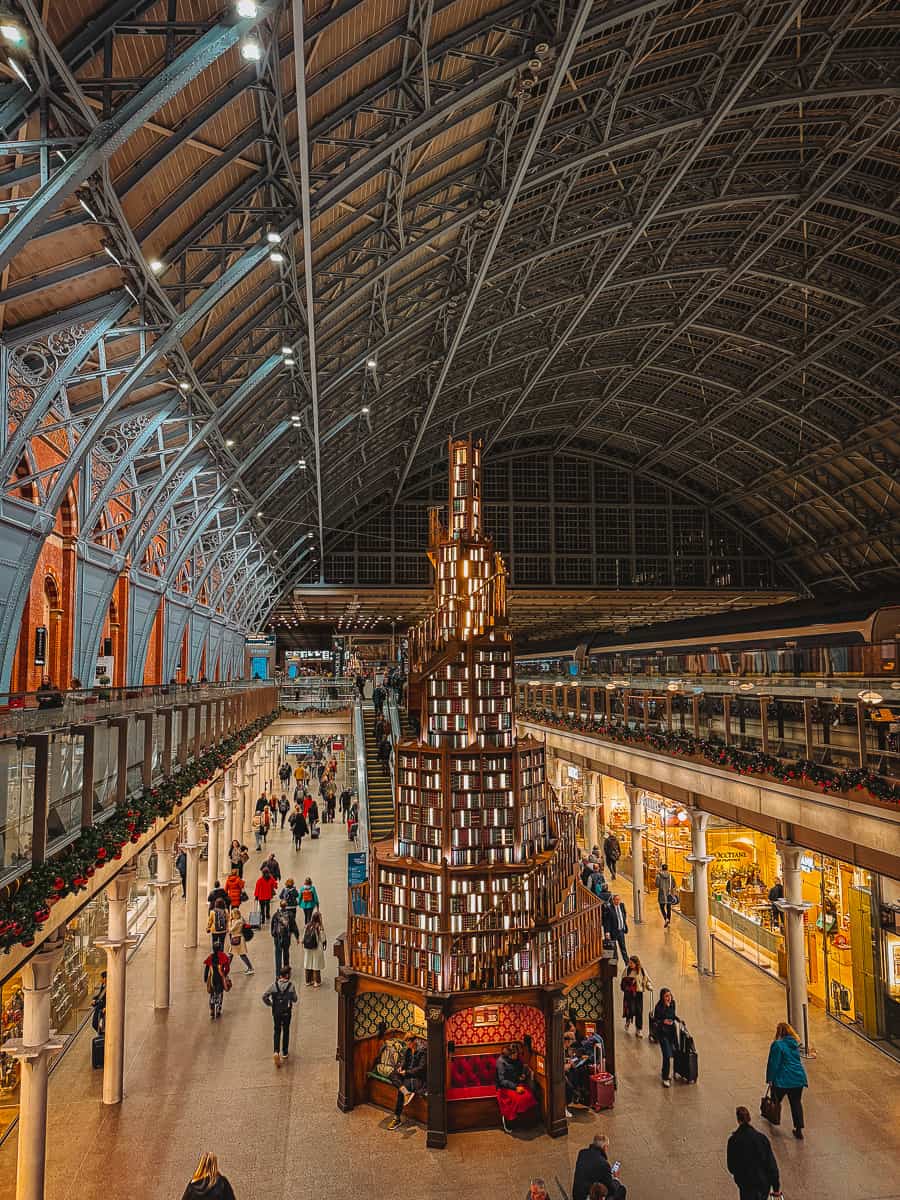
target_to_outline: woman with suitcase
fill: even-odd
[[[788,1022],[780,1022],[777,1026],[774,1040],[770,1047],[766,1072],[766,1082],[771,1085],[774,1098],[780,1102],[786,1094],[789,1101],[793,1122],[793,1134],[798,1140],[803,1140],[804,1117],[802,1103],[802,1091],[809,1083],[800,1055],[800,1038]]]
[[[662,1056],[661,1073],[662,1086],[667,1088],[671,1086],[670,1076],[671,1066],[674,1057],[677,1034],[676,1023],[676,1006],[673,994],[669,989],[663,988],[653,1011],[652,1024],[653,1033],[659,1043]]]

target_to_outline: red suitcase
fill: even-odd
[[[602,1045],[594,1047],[594,1063],[591,1069],[589,1078],[590,1098],[590,1107],[596,1112],[613,1108],[615,1101],[615,1081],[614,1076],[605,1070],[605,1056]]]

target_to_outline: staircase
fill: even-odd
[[[375,718],[374,708],[364,707],[363,718],[365,733],[366,779],[369,830],[372,841],[378,841],[392,838],[394,833],[394,807],[390,775],[385,772],[378,755],[378,747],[374,732]]]

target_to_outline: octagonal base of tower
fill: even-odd
[[[580,1035],[597,1032],[603,1037],[608,1071],[615,1072],[613,988],[617,962],[604,957],[568,978],[543,986],[464,992],[427,991],[380,979],[341,964],[335,983],[339,1005],[337,1058],[339,1065],[338,1107],[345,1112],[365,1102],[392,1111],[398,1091],[379,1064],[390,1058],[392,1046],[413,1032],[427,1047],[427,1084],[425,1093],[414,1097],[403,1115],[424,1125],[429,1148],[445,1148],[449,1134],[501,1126],[495,1079],[495,1059],[507,1044],[516,1043],[537,1084],[538,1109],[522,1119],[524,1125],[541,1125],[550,1137],[566,1136],[568,1129],[566,1114],[564,1032],[566,1019],[573,1021]],[[347,949],[343,938],[335,945],[335,954],[342,963]]]

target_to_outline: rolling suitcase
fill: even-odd
[[[318,823],[316,823],[311,827],[310,834],[311,839],[318,839],[320,836],[320,827]]]
[[[589,1075],[590,1106],[596,1113],[613,1107],[615,1102],[615,1081],[614,1076],[606,1071],[605,1064],[605,1056],[602,1041],[594,1049],[594,1062]]]
[[[674,1073],[680,1077],[687,1083],[696,1083],[698,1079],[698,1058],[693,1040],[683,1022],[679,1022],[678,1031],[678,1038],[674,1050]]]
[[[96,1070],[104,1067],[105,1035],[99,1034],[92,1039],[91,1048],[91,1060],[92,1068]]]

